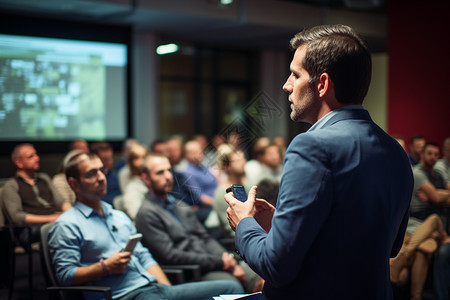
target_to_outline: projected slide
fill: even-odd
[[[46,141],[82,138],[90,140],[121,139],[126,138],[126,78],[127,50],[126,45],[120,44],[5,35],[0,35],[0,140],[37,140]]]

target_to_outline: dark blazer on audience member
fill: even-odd
[[[153,195],[149,193],[143,203],[135,219],[136,226],[138,231],[143,234],[142,244],[149,249],[156,260],[161,264],[199,264],[203,272],[218,270],[222,270],[223,265],[222,258],[222,253],[226,251],[218,242],[209,235],[204,227],[198,220],[190,205],[176,199],[173,206],[173,211],[176,217],[170,212],[163,208],[161,202]]]

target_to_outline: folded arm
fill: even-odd
[[[427,181],[419,188],[419,192],[423,193],[428,201],[429,201],[436,204],[446,205],[450,204],[450,189],[436,189],[431,182]]]

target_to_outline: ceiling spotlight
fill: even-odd
[[[235,1],[231,0],[220,0],[220,4],[225,5],[229,5],[233,3]]]
[[[179,48],[180,47],[176,44],[172,43],[171,44],[167,44],[158,46],[156,49],[156,53],[159,55],[163,55],[177,52]]]

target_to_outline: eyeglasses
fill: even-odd
[[[90,180],[95,179],[97,178],[99,171],[104,175],[105,175],[107,170],[106,167],[103,167],[99,169],[93,169],[83,175],[85,178]]]

